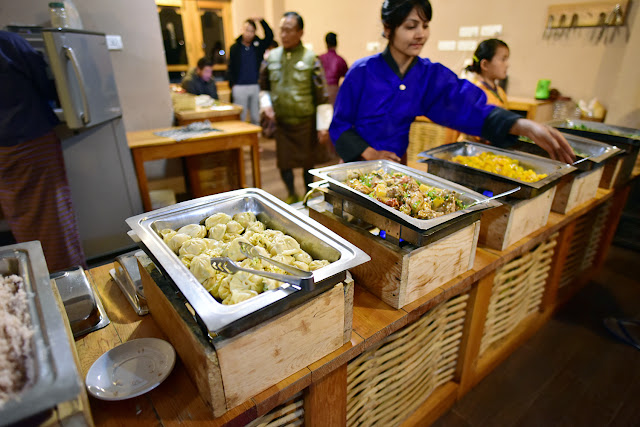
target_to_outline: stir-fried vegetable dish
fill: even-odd
[[[350,187],[417,219],[430,219],[464,209],[464,205],[455,191],[441,189],[418,182],[414,178],[398,172],[388,173],[381,170],[368,173],[362,173],[358,171],[349,171],[347,183]]]
[[[570,125],[569,129],[581,130],[590,132],[606,134],[640,140],[640,134],[634,133],[628,133],[619,131],[612,129],[606,129],[606,130],[591,128],[583,124]]]
[[[547,177],[547,174],[538,174],[531,169],[526,169],[519,165],[519,161],[502,155],[497,155],[491,152],[483,152],[474,156],[463,156],[459,155],[452,158],[452,161],[471,167],[526,182],[535,182]]]

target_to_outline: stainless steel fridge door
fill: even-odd
[[[109,52],[107,48],[104,34],[73,30],[55,29],[43,29],[43,37],[51,69],[55,79],[58,94],[67,126],[71,129],[77,129],[91,127],[122,115]]]

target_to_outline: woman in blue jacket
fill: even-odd
[[[574,159],[573,151],[561,134],[553,128],[525,119],[514,113],[495,106],[487,105],[484,92],[468,81],[459,79],[452,71],[442,65],[418,56],[429,36],[429,26],[432,16],[432,9],[428,0],[385,0],[382,7],[382,18],[385,38],[389,39],[388,46],[383,53],[360,59],[354,63],[345,78],[337,97],[330,133],[337,152],[344,161],[385,159],[401,161],[407,151],[409,129],[416,116],[426,116],[434,122],[471,135],[480,136],[501,147],[509,146],[514,134],[526,136],[550,153],[551,157],[571,164]]]

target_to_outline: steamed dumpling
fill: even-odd
[[[311,256],[306,252],[302,250],[301,251],[293,255],[294,259],[297,261],[302,262],[308,264],[312,262],[313,260]]]
[[[270,251],[272,255],[286,255],[288,256],[293,255],[301,250],[299,244],[292,236],[283,236],[277,237],[274,241]]]
[[[232,290],[230,296],[223,301],[223,304],[228,305],[236,304],[242,302],[251,298],[258,295],[257,291],[249,290]]]
[[[209,232],[208,237],[215,240],[222,241],[224,236],[225,235],[227,226],[223,223],[220,223],[215,225],[209,229]]]
[[[196,256],[194,255],[188,254],[186,255],[180,256],[179,258],[182,264],[189,269],[190,269],[192,259]]]
[[[274,260],[282,263],[288,265],[292,265],[295,261],[294,257],[287,255],[281,254],[273,257],[271,258]]]
[[[313,271],[326,266],[330,264],[331,263],[327,260],[313,260],[309,265],[310,270]]]
[[[190,266],[190,271],[196,278],[200,283],[204,283],[208,279],[215,276],[216,272],[211,265],[210,258],[206,255],[199,255],[194,257],[191,261]]]
[[[226,225],[227,225],[227,230],[226,228],[227,233],[240,234],[244,231],[244,226],[238,222],[234,220],[230,220]]]
[[[251,212],[244,212],[242,213],[238,213],[233,216],[233,220],[237,222],[242,225],[242,227],[246,229],[251,224],[255,222],[256,222],[256,215]]]
[[[177,233],[174,235],[166,242],[170,249],[177,254],[182,245],[193,237],[187,234]]]
[[[206,227],[198,224],[189,224],[180,228],[176,233],[182,234],[186,234],[194,238],[204,238],[206,235]]]
[[[184,256],[182,255],[190,254],[195,255],[199,255],[206,251],[210,246],[207,241],[208,239],[198,238],[194,238],[187,241],[183,244],[179,250],[179,255]]]
[[[228,215],[224,213],[217,213],[213,215],[212,215],[205,220],[205,226],[207,230],[209,230],[216,225],[221,224],[225,224],[231,221],[231,217]]]
[[[238,237],[232,241],[224,252],[223,251],[223,256],[225,256],[236,262],[241,261],[247,258],[242,252],[240,246],[240,242],[249,243],[245,238]]]
[[[308,262],[306,263],[299,261],[294,261],[292,265],[297,268],[301,270],[308,271],[310,271]]]

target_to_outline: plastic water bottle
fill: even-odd
[[[72,0],[64,0],[64,6],[66,11],[68,24],[68,28],[79,29],[83,29],[83,24],[77,9],[75,5]]]
[[[67,14],[63,2],[49,2],[49,7],[51,22],[51,26],[55,28],[69,28]]]

